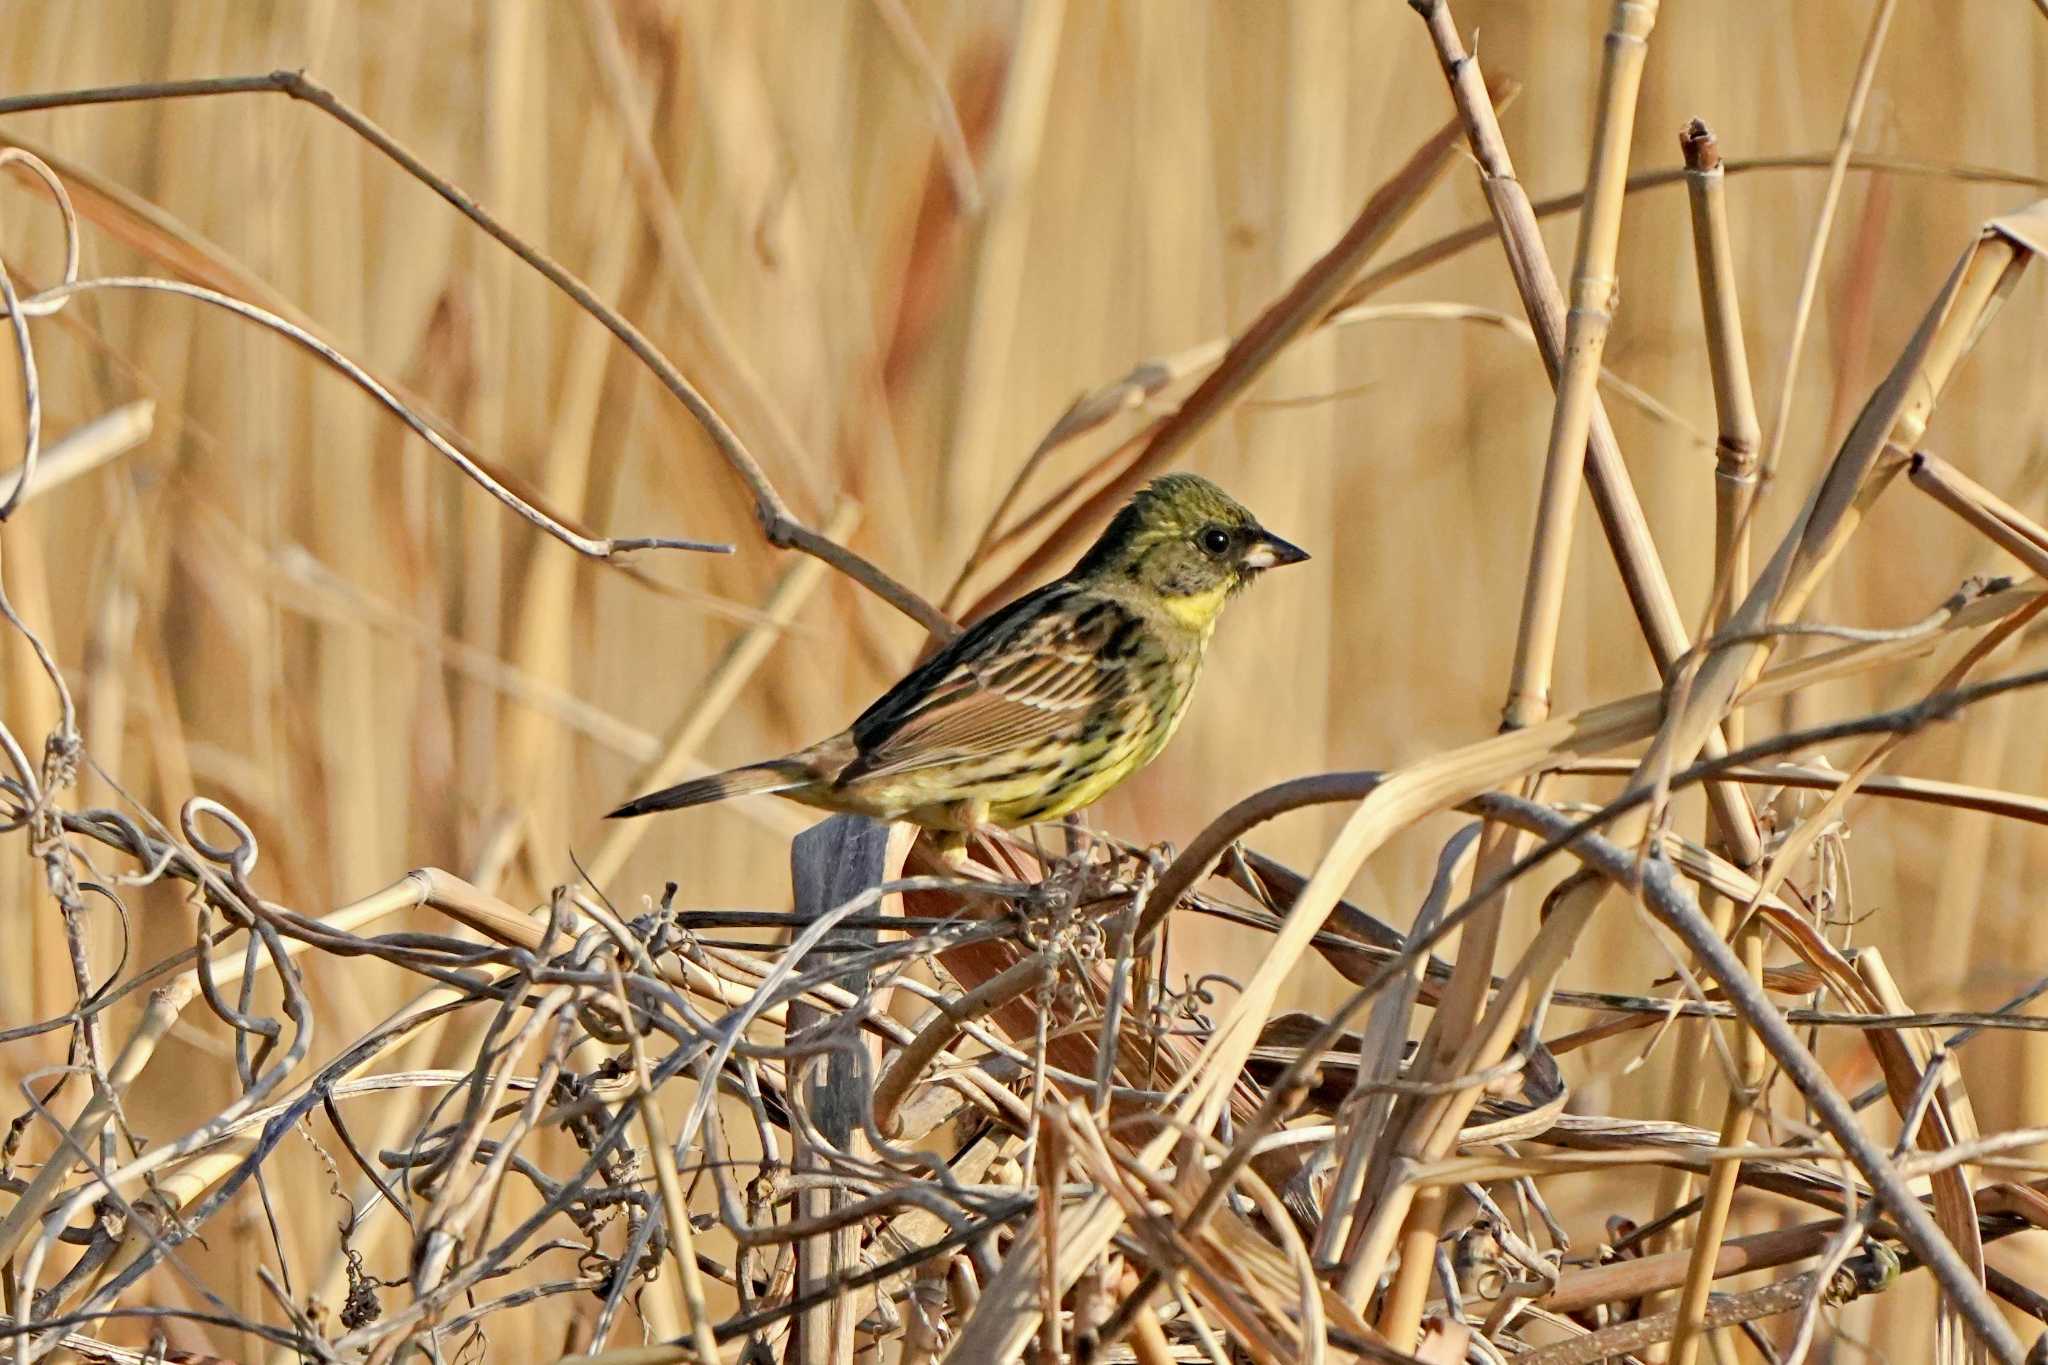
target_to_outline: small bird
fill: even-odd
[[[1309,554],[1265,530],[1251,513],[1207,479],[1178,472],[1161,477],[1133,496],[1070,572],[979,621],[892,687],[844,731],[788,756],[683,783],[637,798],[610,812],[610,818],[636,816],[748,794],[776,793],[815,807],[913,823],[939,834],[940,851],[951,865],[963,863],[967,835],[989,825],[1007,828],[1056,818],[1093,803],[1159,755],[1182,719],[1218,618],[1227,601],[1267,568],[1302,562]]]

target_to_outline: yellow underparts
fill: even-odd
[[[1048,821],[1059,819],[1071,812],[1091,805],[1144,765],[1156,754],[1158,745],[1134,748],[1096,773],[1073,782],[1062,790],[1057,800],[1037,815],[1036,819]],[[990,809],[991,820],[1006,827],[1019,823],[1026,814],[1045,806],[1044,792],[1032,791],[1012,801],[993,803]]]

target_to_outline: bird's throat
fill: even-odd
[[[1230,585],[1225,581],[1208,590],[1193,594],[1166,596],[1161,599],[1161,605],[1166,614],[1177,624],[1191,631],[1205,633],[1212,629],[1217,618],[1230,596]]]

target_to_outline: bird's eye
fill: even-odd
[[[1219,557],[1226,553],[1230,548],[1231,540],[1227,532],[1221,528],[1212,526],[1201,532],[1198,541],[1202,550],[1209,555]]]

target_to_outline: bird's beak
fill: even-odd
[[[1307,552],[1269,532],[1261,531],[1244,555],[1241,562],[1247,568],[1258,570],[1304,562],[1311,558]]]

